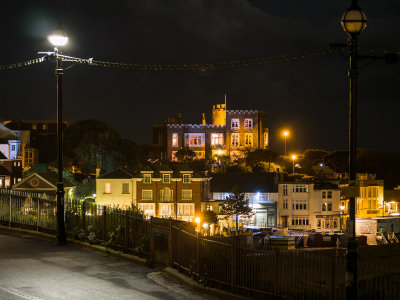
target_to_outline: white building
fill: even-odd
[[[140,181],[140,178],[134,178],[134,175],[125,169],[119,168],[96,178],[96,204],[108,206],[117,206],[121,208],[129,207],[133,204],[137,205],[136,204],[136,181]]]
[[[338,186],[327,182],[323,183],[304,183],[297,182],[293,183],[280,183],[278,189],[278,204],[277,208],[278,222],[278,226],[291,229],[307,230],[314,229],[317,231],[337,231],[341,230],[340,190]]]

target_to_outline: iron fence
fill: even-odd
[[[198,236],[189,223],[153,218],[149,220],[144,219],[135,211],[101,206],[78,201],[66,202],[65,212],[66,230],[70,237],[133,254],[146,256],[154,265],[171,266],[202,284],[212,287],[255,298],[270,299],[345,299],[345,273],[346,269],[345,250],[324,250],[320,251],[259,249],[248,248],[245,243],[228,242],[224,240]],[[390,245],[359,247],[358,282],[360,299],[397,299],[400,294],[400,244],[388,244]],[[56,229],[56,203],[54,198],[38,194],[0,189],[0,223],[7,226],[16,226],[53,233]]]
[[[94,244],[100,244],[113,249],[144,256],[149,255],[149,244],[150,222],[142,218],[140,214],[136,211],[130,210],[125,210],[87,203],[79,200],[69,201],[65,204],[65,226],[68,236]],[[53,234],[56,232],[56,201],[55,197],[50,196],[37,193],[32,193],[7,189],[0,189],[0,223],[7,226],[24,228],[47,232]]]

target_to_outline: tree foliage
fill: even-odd
[[[238,222],[239,216],[247,217],[251,217],[253,215],[253,211],[249,204],[249,200],[244,198],[244,193],[240,192],[238,186],[234,186],[231,193],[226,200],[222,206],[221,214],[229,217],[234,215],[236,218],[236,232],[238,232]]]
[[[136,145],[130,141],[122,139],[117,132],[98,120],[87,120],[77,122],[71,125],[65,130],[64,139],[64,153],[66,162],[79,167],[83,173],[94,173],[97,163],[101,161],[101,168],[107,172],[112,170],[120,166],[126,166],[132,169],[137,168],[137,156]]]
[[[176,152],[176,156],[179,161],[181,162],[185,162],[192,161],[195,157],[196,155],[194,151],[190,149],[184,148],[182,148]]]

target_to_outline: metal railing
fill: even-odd
[[[204,285],[229,291],[254,298],[271,299],[345,299],[345,256],[342,250],[309,251],[305,250],[278,250],[272,249],[262,250],[248,248],[232,239],[203,238],[190,229],[190,223],[158,219],[145,220],[136,211],[85,204],[79,201],[67,202],[65,209],[66,231],[70,237],[133,254],[146,256],[153,264],[164,266],[169,265]],[[389,245],[359,247],[358,279],[359,295],[360,299],[396,299],[400,293],[400,244],[387,244]],[[56,205],[54,198],[26,192],[17,192],[0,188],[0,224],[7,226],[21,227],[54,233],[56,228]]]
[[[95,244],[99,244],[111,248],[129,253],[146,256],[149,255],[149,244],[150,222],[144,219],[137,211],[121,209],[86,203],[78,200],[70,201],[65,204],[65,227],[68,236],[80,240]],[[18,227],[36,230],[46,232],[53,234],[56,232],[56,204],[55,197],[49,196],[44,196],[43,194],[18,191],[14,191],[9,189],[0,189],[0,224],[12,227]]]

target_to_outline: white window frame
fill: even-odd
[[[211,145],[215,146],[220,145],[224,145],[223,137],[223,133],[211,133]]]
[[[185,136],[185,145],[189,147],[201,147],[205,145],[205,134],[203,133],[186,133]]]
[[[172,133],[172,147],[178,147],[178,133]]]
[[[130,194],[130,192],[129,183],[122,183],[122,194]]]
[[[150,174],[143,174],[143,183],[148,184],[150,184],[151,183],[152,175]]]
[[[246,118],[244,121],[244,128],[247,129],[253,129],[253,119],[251,118]]]
[[[186,184],[190,184],[191,182],[191,174],[183,174],[182,179],[183,177],[182,181],[183,180],[182,182]]]
[[[195,204],[193,203],[178,203],[178,217],[194,217],[195,211]]]
[[[164,197],[164,190],[160,190],[160,199],[161,201],[165,201],[172,202],[173,200],[173,190],[171,189],[169,189],[169,194],[170,192],[169,199],[168,197]]]
[[[142,190],[142,200],[152,200],[153,198],[153,190]]]
[[[174,203],[160,203],[159,206],[159,216],[162,218],[173,218],[175,214],[174,211]]]
[[[253,146],[253,133],[245,133],[245,145],[248,146]]]
[[[138,207],[145,215],[149,217],[151,216],[155,216],[155,203],[138,203]]]
[[[231,119],[231,129],[240,129],[240,120],[238,118],[235,118]]]
[[[288,195],[288,186],[289,185],[285,184],[283,186],[283,195],[286,196]]]
[[[292,192],[295,193],[308,193],[308,185],[293,185],[292,188]]]
[[[190,189],[191,190],[187,189],[182,189],[181,195],[181,199],[184,200],[192,200],[192,190]]]
[[[292,216],[292,226],[308,226],[310,224],[309,221],[309,217],[307,216]]]
[[[283,210],[287,210],[288,208],[288,199],[283,199]]]
[[[308,210],[308,200],[306,199],[292,199],[292,210]]]
[[[171,174],[162,174],[162,180],[164,184],[169,184],[171,181]]]
[[[234,148],[236,148],[240,146],[240,134],[238,133],[232,133],[231,136],[231,146]]]

